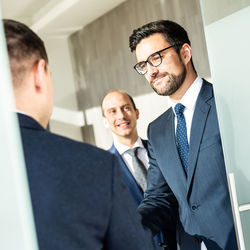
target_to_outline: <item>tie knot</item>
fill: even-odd
[[[174,110],[175,108],[176,115],[180,115],[183,114],[184,108],[185,110],[185,106],[183,104],[179,103],[177,105],[176,103]]]
[[[124,151],[133,157],[137,156],[137,150],[140,148],[138,147],[134,147],[136,148],[131,148],[126,151]]]

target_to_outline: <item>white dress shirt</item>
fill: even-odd
[[[182,104],[185,106],[185,109],[183,113],[185,118],[186,123],[187,133],[188,143],[190,143],[190,137],[192,121],[195,107],[197,99],[198,96],[202,85],[202,79],[198,76],[182,98],[180,102]],[[168,102],[169,104],[172,108],[175,115],[175,130],[176,132],[177,123],[177,119],[174,108],[177,103],[175,103],[169,98]]]
[[[13,112],[23,114],[27,116],[30,116],[28,114],[23,111],[16,109],[14,109]]]
[[[130,147],[120,143],[115,137],[114,140],[114,145],[121,156],[132,174],[134,176],[135,169],[132,163],[132,156],[125,152],[126,151],[129,149],[130,149]],[[149,160],[148,159],[147,151],[144,146],[141,139],[138,136],[138,138],[134,145],[133,144],[133,148],[138,147],[139,147],[137,156],[143,163],[147,170],[149,166],[148,164]]]

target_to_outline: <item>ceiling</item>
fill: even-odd
[[[126,0],[23,0],[19,1],[15,0],[0,0],[1,9],[3,18],[8,18],[17,20],[23,22],[29,26],[42,37],[47,39],[51,37],[63,37],[68,36],[114,8]]]

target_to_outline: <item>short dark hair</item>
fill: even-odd
[[[101,103],[102,113],[102,114],[105,118],[105,116],[103,108],[103,102],[106,96],[109,94],[113,92],[117,92],[128,96],[132,104],[133,109],[136,111],[137,109],[136,105],[133,99],[127,92],[120,90],[110,90],[103,98]]]
[[[31,29],[24,24],[13,20],[7,19],[3,19],[3,23],[8,52],[11,70],[13,82],[15,84],[22,80],[29,67],[41,59],[45,60],[46,66],[48,63],[48,58],[44,44],[40,37],[34,33]]]
[[[136,48],[136,47],[141,40],[148,37],[153,34],[157,33],[161,33],[169,44],[171,45],[178,44],[182,45],[185,43],[191,44],[189,39],[187,33],[183,27],[176,23],[172,21],[168,20],[159,20],[157,21],[151,22],[137,29],[133,30],[132,34],[129,38],[129,46],[132,53]]]
[[[191,46],[191,43],[188,36],[188,35],[186,31],[183,27],[176,23],[172,21],[168,20],[160,20],[148,23],[137,29],[134,29],[130,37],[129,38],[129,46],[131,50],[131,52],[135,51],[137,46],[140,42],[142,40],[154,34],[158,33],[162,34],[167,42],[171,45],[177,45],[174,47],[177,53],[179,54],[180,49],[185,42]],[[194,71],[196,71],[193,62],[191,57],[191,63],[193,67]]]

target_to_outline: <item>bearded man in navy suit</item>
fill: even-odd
[[[115,157],[111,154],[95,147],[53,134],[45,129],[48,123],[53,108],[53,90],[46,51],[42,40],[24,24],[11,20],[4,20],[4,27],[7,44],[14,91],[16,105],[19,121],[25,159],[34,217],[38,240],[39,250],[125,250],[129,249],[136,250],[155,249],[150,239],[151,233],[146,231],[142,228],[136,208],[121,180],[120,169]]]
[[[228,189],[223,153],[212,85],[197,75],[192,59],[191,45],[186,30],[176,23],[168,20],[162,20],[149,23],[133,31],[130,37],[130,50],[135,52],[138,63],[134,67],[137,72],[145,77],[157,94],[169,97],[169,109],[149,125],[148,129],[149,151],[149,158],[150,166],[148,172],[148,185],[144,199],[139,207],[139,211],[143,217],[142,223],[156,233],[163,228],[177,227],[177,239],[179,249],[194,250],[206,249],[211,250],[236,250],[237,246],[232,213]]]
[[[105,126],[109,128],[112,132],[114,140],[113,146],[108,151],[116,155],[119,161],[123,176],[123,181],[127,187],[136,205],[138,207],[143,198],[143,194],[146,187],[146,177],[148,166],[148,162],[147,141],[140,138],[137,131],[137,120],[139,117],[139,112],[132,97],[126,92],[119,90],[111,90],[104,96],[102,103],[102,110]],[[176,244],[175,235],[174,233],[163,230],[162,235],[158,235],[155,240],[159,243],[158,249],[164,248],[167,250],[176,250]],[[134,164],[132,157],[128,152],[131,148],[136,150],[137,156],[145,170],[145,175],[142,180],[136,173],[138,166]]]

